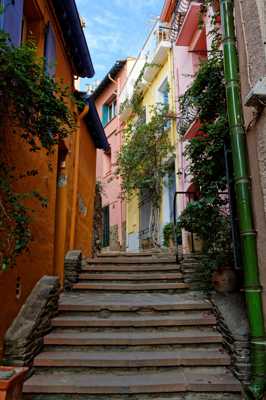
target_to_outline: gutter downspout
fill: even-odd
[[[233,160],[237,207],[239,218],[244,274],[244,284],[251,339],[251,353],[252,375],[251,383],[246,389],[246,399],[254,399],[258,400],[262,399],[265,392],[266,385],[265,378],[265,331],[262,298],[262,289],[260,284],[258,262],[256,235],[253,222],[251,193],[245,131],[240,90],[238,58],[235,37],[234,15],[233,10],[234,9],[233,0],[220,0],[223,31],[224,65],[228,114]]]

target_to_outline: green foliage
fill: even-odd
[[[219,202],[219,193],[226,189],[225,165],[224,160],[224,145],[229,135],[229,131],[227,119],[225,89],[223,71],[223,61],[222,54],[217,50],[209,59],[201,63],[199,70],[192,85],[180,99],[181,112],[184,112],[184,105],[188,104],[198,110],[198,117],[201,123],[201,126],[196,136],[190,140],[185,150],[185,155],[190,163],[190,173],[193,177],[193,183],[200,189],[201,195],[214,198]]]
[[[224,213],[225,201],[221,193],[227,190],[225,163],[224,146],[228,142],[229,132],[226,107],[226,98],[222,54],[219,48],[220,36],[215,25],[212,32],[213,38],[213,47],[208,59],[202,62],[191,86],[180,99],[181,113],[185,113],[187,106],[197,110],[197,117],[201,124],[196,136],[189,140],[185,150],[185,156],[189,162],[189,172],[195,185],[198,189],[199,199],[189,203],[180,218],[180,223],[183,228],[198,235],[204,242],[204,251],[205,255],[204,264],[211,268],[215,268],[231,259],[231,236],[230,225],[227,213]]]
[[[44,60],[37,57],[35,48],[31,43],[25,44],[18,48],[12,46],[6,33],[0,31],[0,129],[1,135],[0,140],[4,143],[7,133],[15,136],[19,136],[29,147],[29,151],[36,152],[44,149],[47,155],[53,152],[56,145],[71,133],[75,125],[74,115],[69,110],[67,103],[70,97],[68,88],[61,83],[60,84],[46,74],[44,68]],[[14,166],[9,163],[8,156],[0,149],[1,164],[0,174],[0,261],[4,270],[15,263],[16,257],[26,249],[32,237],[30,230],[31,212],[26,206],[28,198],[37,198],[43,206],[47,205],[44,198],[36,191],[29,193],[17,192],[15,188],[18,181],[28,176],[34,176],[39,172],[34,168],[30,171],[26,171],[17,176]]]
[[[169,247],[170,243],[170,240],[171,238],[175,245],[177,240],[180,244],[181,241],[181,230],[179,224],[175,227],[173,223],[171,222],[167,224],[166,224],[163,229],[163,236],[164,240],[163,244],[165,247]]]
[[[134,85],[134,90],[132,98],[125,101],[122,105],[122,109],[129,105],[132,109],[133,117],[128,123],[127,127],[124,131],[124,142],[118,157],[117,166],[117,174],[122,177],[122,190],[124,195],[129,198],[137,193],[144,192],[148,192],[150,196],[154,208],[159,209],[162,189],[162,178],[167,174],[169,167],[166,160],[173,156],[174,147],[171,145],[169,137],[167,133],[169,122],[171,118],[169,111],[169,107],[159,103],[150,107],[150,113],[149,120],[146,122],[146,111],[143,103],[144,94],[141,85],[146,68],[151,67],[160,67],[156,64],[146,63],[140,73]]]
[[[152,203],[155,208],[159,208],[162,188],[162,179],[168,171],[168,165],[166,160],[173,152],[173,147],[170,142],[169,136],[165,127],[168,120],[168,108],[161,105],[156,105],[151,108],[150,118],[148,122],[144,121],[137,119],[130,122],[125,130],[124,141],[118,159],[118,167],[117,172],[122,178],[122,189],[125,195],[129,198],[137,192],[146,191],[150,193]],[[142,115],[138,114],[140,119]]]
[[[120,109],[120,113],[122,113],[125,108],[129,107],[132,109],[132,113],[136,115],[138,115],[142,113],[143,108],[142,103],[144,96],[143,89],[142,91],[141,85],[143,81],[143,77],[146,69],[149,67],[159,68],[160,65],[156,64],[149,63],[145,63],[134,85],[134,89],[133,94],[131,98],[128,98],[121,104]]]

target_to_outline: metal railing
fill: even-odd
[[[187,99],[183,105],[184,110],[180,116],[177,126],[177,131],[182,137],[186,133],[190,126],[195,120],[196,119],[198,114],[198,110],[194,107],[191,106],[188,99]]]

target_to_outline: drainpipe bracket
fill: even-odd
[[[260,383],[252,383],[248,386],[244,387],[244,391],[245,399],[248,400],[263,400],[265,392],[266,387],[265,380]]]

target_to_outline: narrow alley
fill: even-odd
[[[0,0],[0,400],[266,400],[266,28],[266,0]]]

